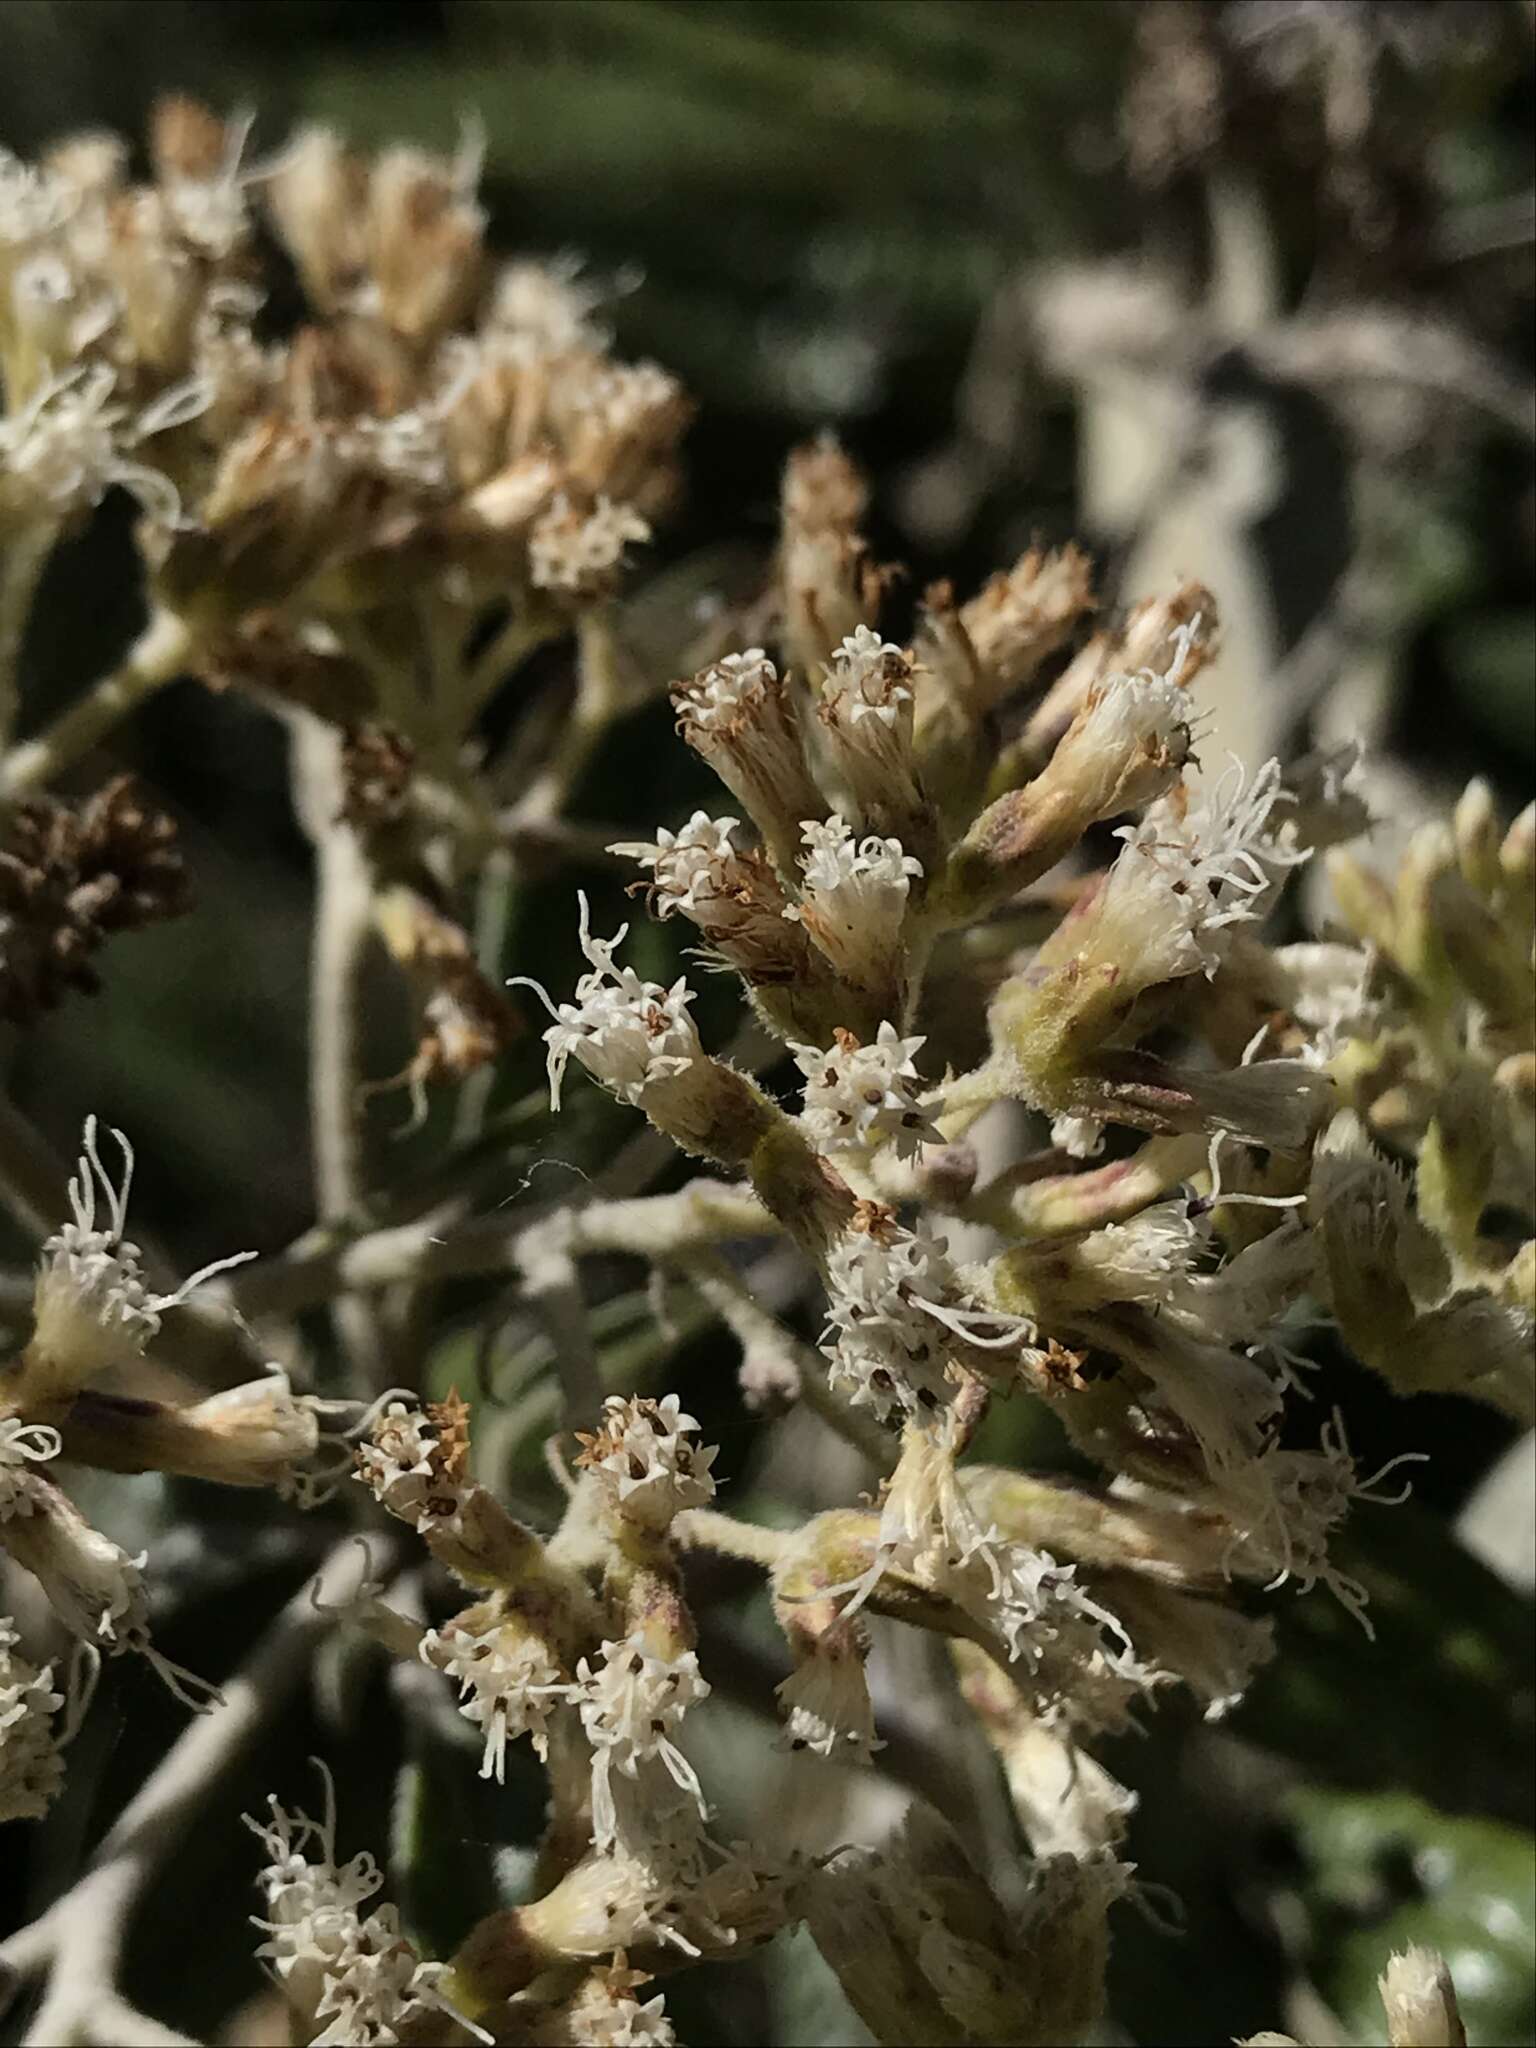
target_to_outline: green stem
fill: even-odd
[[[100,682],[67,709],[43,734],[12,749],[0,765],[0,799],[16,797],[44,785],[84,755],[134,708],[185,670],[193,636],[183,619],[163,611],[152,618],[121,668]]]

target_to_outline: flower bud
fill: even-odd
[[[1443,1957],[1433,1950],[1415,1946],[1391,1957],[1378,1985],[1386,2015],[1390,2048],[1465,2048],[1466,2034],[1460,2015],[1455,1988]]]
[[[865,483],[836,441],[827,435],[816,443],[793,451],[786,466],[781,500],[782,524],[779,576],[784,638],[793,660],[807,677],[832,660],[833,651],[878,605],[880,579],[869,563],[864,538],[857,528],[868,498]]]
[[[973,701],[975,712],[988,711],[1031,681],[1041,666],[1065,641],[1075,625],[1094,605],[1090,561],[1075,546],[1047,552],[1032,546],[1009,571],[995,574],[978,595],[962,606],[958,618],[975,659],[977,688]]]
[[[480,168],[481,147],[475,138],[467,138],[456,157],[450,161],[409,146],[393,146],[380,153],[371,168],[362,235],[374,306],[385,324],[409,343],[424,345],[467,316],[483,283],[483,238],[485,216],[474,196]]]

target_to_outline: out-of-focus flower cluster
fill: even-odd
[[[552,1108],[576,1066],[705,1168],[681,1193],[554,1205],[511,1251],[566,1372],[565,1517],[552,1534],[529,1528],[475,1472],[467,1404],[397,1388],[357,1407],[295,1395],[278,1371],[185,1405],[121,1392],[167,1317],[232,1260],[161,1286],[126,1233],[130,1148],[108,1165],[95,1126],[36,1275],[34,1333],[0,1378],[0,1538],[80,1648],[67,1685],[0,1632],[0,1817],[40,1815],[99,1657],[134,1650],[188,1689],[150,1641],[143,1567],[83,1519],[51,1474],[55,1458],[262,1486],[309,1506],[355,1466],[354,1512],[399,1523],[469,1603],[432,1625],[370,1590],[352,1616],[405,1664],[440,1674],[492,1780],[525,1735],[549,1774],[549,1818],[530,1902],[489,1914],[442,1963],[407,1941],[370,1857],[337,1865],[334,1817],[263,1822],[262,1953],[309,2041],[669,2042],[654,1974],[735,1956],[802,1921],[878,2040],[1065,2042],[1095,2025],[1132,1799],[1092,1750],[1183,1686],[1211,1719],[1230,1711],[1274,1646],[1251,1589],[1323,1587],[1370,1628],[1365,1589],[1338,1562],[1334,1540],[1356,1501],[1386,1499],[1302,1380],[1298,1327],[1324,1319],[1399,1392],[1463,1393],[1531,1421],[1536,1097],[1532,812],[1506,825],[1479,783],[1389,878],[1375,873],[1348,752],[1285,767],[1201,758],[1200,674],[1219,653],[1217,600],[1193,583],[1100,620],[1085,556],[1035,548],[969,598],[935,584],[905,621],[864,537],[864,481],[827,439],[791,457],[767,586],[672,694],[680,736],[724,785],[720,804],[611,845],[656,919],[689,924],[773,1048],[750,1072],[707,1048],[686,977],[652,982],[578,909],[584,971],[568,1000],[542,987]],[[152,621],[118,677],[0,761],[0,792],[18,799],[79,758],[126,708],[181,669],[252,690],[293,724],[299,810],[320,854],[322,933],[360,904],[420,1004],[414,1091],[493,1061],[515,1028],[455,900],[477,865],[541,844],[604,857],[561,817],[580,768],[611,721],[666,679],[635,678],[616,610],[625,557],[671,500],[686,402],[664,371],[613,360],[579,277],[488,257],[472,142],[450,161],[400,146],[367,160],[321,130],[257,158],[244,128],[177,101],[156,118],[151,184],[130,185],[118,145],[93,137],[0,169],[0,511],[12,608],[24,614],[52,543],[114,485],[136,493]],[[683,1561],[697,1549],[762,1569],[788,1675],[758,1703],[799,1772],[879,1764],[886,1745],[866,1669],[874,1618],[936,1633],[1011,1794],[1023,1872],[1005,1905],[968,1844],[920,1800],[885,1844],[806,1856],[788,1839],[725,1840],[687,1742],[716,1685]],[[800,1402],[871,1461],[874,1488],[780,1529],[721,1512],[722,1462],[674,1393],[603,1389],[584,1350],[579,1254],[618,1250],[692,1286],[740,1343],[748,1395]],[[104,936],[172,908],[163,834],[131,833],[148,880],[78,849],[104,836],[28,797],[0,859],[0,989],[20,1019],[84,982]],[[572,636],[575,697],[488,760],[478,716],[535,645]],[[1068,1484],[969,1456],[990,1406],[1044,1403],[1094,1478]],[[321,1093],[323,1260],[360,1224],[346,1131],[360,1076]],[[720,1246],[780,1237],[820,1346],[795,1338]],[[1278,944],[1269,919],[1293,874],[1321,857],[1334,883],[1329,930]],[[258,215],[298,273],[308,321],[278,334],[263,296]],[[410,1252],[453,1268],[464,1213],[449,1207]],[[977,1134],[1013,1104],[1037,1136],[999,1160]]]

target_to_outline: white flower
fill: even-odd
[[[357,1476],[389,1512],[424,1533],[453,1520],[462,1506],[464,1490],[460,1473],[442,1442],[440,1430],[423,1410],[404,1400],[390,1399],[373,1425],[369,1436],[356,1446]]]
[[[1374,961],[1365,949],[1341,944],[1301,942],[1273,950],[1273,961],[1283,974],[1291,1013],[1311,1036],[1298,1056],[1311,1065],[1326,1066],[1350,1039],[1370,1034],[1380,1018],[1381,1005],[1369,993]]]
[[[867,720],[889,731],[910,728],[912,716],[911,663],[899,645],[883,641],[868,626],[861,625],[834,650],[823,688],[823,702],[856,726]]]
[[[803,922],[818,947],[840,973],[854,982],[880,986],[890,979],[899,956],[901,927],[913,879],[923,876],[922,863],[904,852],[899,839],[870,836],[856,842],[842,816],[835,814],[825,822],[804,820],[801,831],[806,850],[801,861],[804,891],[802,904],[785,909],[785,917]]]
[[[131,1556],[90,1524],[62,1491],[45,1480],[35,1483],[29,1512],[0,1524],[6,1549],[39,1581],[59,1620],[93,1656],[141,1654],[176,1697],[197,1712],[219,1697],[216,1689],[166,1658],[152,1646],[143,1576],[146,1554]]]
[[[673,689],[681,733],[734,794],[758,828],[782,875],[791,876],[797,863],[802,819],[821,814],[825,806],[808,770],[793,706],[784,682],[762,648],[756,647],[725,657]]]
[[[922,1082],[913,1058],[926,1041],[921,1035],[903,1039],[889,1021],[881,1022],[873,1045],[860,1045],[850,1032],[838,1031],[836,1045],[828,1051],[792,1043],[790,1047],[806,1080],[803,1125],[822,1150],[891,1142],[899,1157],[914,1157],[924,1142],[939,1142],[939,1135],[913,1084]]]
[[[1307,850],[1295,846],[1293,829],[1270,830],[1270,818],[1277,804],[1292,801],[1281,785],[1280,764],[1271,758],[1248,783],[1238,762],[1194,804],[1184,790],[1152,806],[1137,826],[1121,828],[1115,836],[1125,842],[1095,908],[1099,921],[1124,927],[1126,956],[1141,987],[1198,971],[1212,977],[1222,957],[1222,931],[1263,915],[1277,874],[1310,858]]]
[[[635,1994],[640,1987],[651,1981],[647,1973],[628,1970],[622,1951],[611,1967],[594,1971],[568,2009],[569,2038],[581,2048],[675,2048],[676,2038],[665,2012],[664,1996],[658,1995],[642,2003]]]
[[[800,1653],[794,1672],[775,1689],[787,1719],[778,1747],[864,1763],[883,1745],[875,1736],[874,1714],[865,1675],[863,1655],[851,1629],[836,1627]]]
[[[63,1695],[51,1689],[52,1665],[38,1669],[17,1653],[19,1635],[10,1619],[0,1619],[0,1821],[42,1818],[62,1785],[63,1764],[51,1717],[64,1703]]]
[[[1182,680],[1201,629],[1200,617],[1174,630],[1166,671],[1146,669],[1111,675],[1094,685],[1051,758],[1048,774],[1052,785],[1074,791],[1083,809],[1094,817],[1108,817],[1149,803],[1169,788],[1187,761],[1192,740],[1190,701]]]
[[[57,1430],[45,1425],[28,1425],[15,1418],[0,1418],[0,1521],[32,1512],[34,1496],[28,1482],[28,1464],[46,1461],[58,1455],[61,1441]]]
[[[950,1356],[1011,1350],[1032,1342],[1037,1333],[1029,1320],[963,1302],[961,1284],[948,1259],[946,1240],[934,1236],[924,1222],[909,1232],[878,1211],[869,1228],[844,1231],[830,1248],[827,1272],[828,1322],[822,1341],[833,1384],[846,1387],[851,1406],[868,1406],[882,1422],[894,1414],[936,1413],[949,1396],[944,1369]]]
[[[616,967],[612,956],[628,932],[625,925],[609,942],[596,939],[590,932],[587,898],[579,895],[581,948],[593,970],[578,980],[574,1002],[554,1006],[541,986],[518,976],[512,984],[534,987],[557,1021],[544,1033],[552,1109],[558,1110],[563,1074],[571,1056],[622,1100],[643,1107],[646,1091],[678,1081],[704,1055],[687,1007],[693,998],[683,977],[668,989],[642,980],[632,969]]]
[[[560,493],[534,525],[529,540],[530,575],[535,587],[588,596],[605,589],[621,565],[627,545],[650,539],[650,525],[632,508],[599,496],[590,512],[582,512],[565,493]]]
[[[580,281],[577,265],[568,262],[549,264],[525,260],[510,263],[500,271],[486,320],[487,334],[505,347],[515,360],[527,362],[605,346],[607,338],[590,320],[604,294],[593,283]]]
[[[487,2043],[491,2037],[471,2025],[439,1992],[444,1965],[422,1962],[400,1931],[395,1909],[386,1905],[364,1915],[361,1909],[381,1887],[384,1879],[373,1858],[363,1851],[342,1866],[336,1864],[330,1779],[327,1774],[327,1813],[323,1824],[284,1809],[272,1798],[268,1825],[246,1816],[268,1859],[257,1880],[266,1910],[252,1922],[268,1937],[256,1953],[271,1965],[297,2012],[326,2023],[313,2038],[314,2048],[392,2048],[404,2029],[421,2024],[434,2012],[449,2017]]]
[[[954,1286],[944,1240],[934,1237],[924,1224],[911,1233],[893,1224],[881,1230],[843,1232],[831,1247],[827,1271],[828,1323],[822,1339],[833,1384],[846,1388],[851,1405],[870,1408],[881,1422],[895,1413],[937,1408],[944,1393],[944,1368],[947,1346],[938,1326],[920,1304],[943,1297]]]
[[[174,486],[162,472],[130,458],[123,447],[158,426],[154,419],[132,427],[126,407],[111,402],[116,376],[109,367],[80,366],[42,384],[10,418],[0,417],[0,507],[22,518],[62,521],[97,504],[112,483],[127,487],[162,524],[174,525],[180,518],[180,501]]]
[[[207,1278],[256,1256],[245,1252],[203,1266],[169,1294],[152,1294],[145,1285],[140,1249],[124,1237],[133,1169],[133,1151],[122,1131],[112,1129],[123,1161],[121,1185],[115,1187],[98,1154],[95,1116],[85,1119],[82,1156],[67,1189],[74,1219],[45,1241],[34,1290],[35,1329],[26,1356],[65,1379],[85,1377],[136,1358],[158,1331],[164,1311],[181,1305]]]
[[[869,627],[861,625],[834,650],[821,691],[819,710],[835,761],[861,814],[900,826],[922,808],[913,765],[914,671],[910,658],[896,644],[882,641]]]
[[[245,191],[262,173],[241,173],[240,164],[255,116],[248,112],[238,113],[226,123],[223,159],[209,177],[199,177],[162,173],[160,188],[179,233],[201,254],[217,262],[230,256],[248,229]]]
[[[680,911],[701,926],[739,921],[743,911],[737,900],[749,884],[749,876],[730,838],[739,821],[732,817],[714,818],[700,809],[678,833],[660,827],[655,842],[621,842],[608,847],[611,853],[637,860],[653,870],[655,914],[662,920]]]
[[[460,1714],[484,1730],[484,1751],[480,1775],[504,1783],[506,1743],[529,1732],[536,1753],[543,1759],[548,1753],[547,1725],[554,1705],[571,1695],[545,1645],[513,1620],[476,1631],[455,1625],[425,1632],[418,1647],[422,1660],[450,1676],[461,1688]]]
[[[601,1643],[598,1669],[583,1658],[576,1671],[582,1691],[578,1701],[582,1722],[594,1751],[593,1788],[594,1838],[600,1848],[610,1845],[617,1837],[617,1817],[610,1774],[615,1770],[634,1780],[643,1761],[658,1760],[678,1786],[704,1811],[702,1792],[695,1771],[671,1738],[690,1706],[708,1696],[710,1688],[700,1675],[696,1653],[686,1652],[670,1658],[650,1653],[639,1635]]]
[[[679,707],[688,726],[708,732],[730,732],[742,721],[758,722],[769,707],[777,708],[784,698],[777,669],[761,647],[752,647],[740,653],[727,655],[678,689]]]
[[[79,195],[66,180],[50,171],[28,163],[0,145],[0,248],[26,248],[48,237],[65,225],[78,205]]]
[[[1365,1611],[1368,1595],[1365,1586],[1330,1563],[1329,1540],[1357,1500],[1379,1505],[1401,1505],[1412,1489],[1405,1483],[1395,1495],[1383,1495],[1376,1490],[1388,1473],[1405,1463],[1427,1462],[1424,1453],[1402,1453],[1362,1480],[1346,1442],[1341,1416],[1336,1414],[1322,1429],[1317,1451],[1271,1448],[1243,1465],[1213,1474],[1212,1499],[1235,1530],[1227,1565],[1249,1577],[1264,1578],[1270,1591],[1292,1580],[1303,1594],[1321,1582],[1372,1637],[1374,1633]]]
[[[709,1469],[718,1454],[714,1447],[701,1448],[687,1439],[698,1427],[696,1419],[681,1412],[679,1397],[671,1393],[660,1400],[611,1396],[604,1401],[603,1427],[596,1435],[580,1437],[584,1449],[577,1463],[592,1472],[608,1501],[625,1520],[656,1530],[665,1529],[679,1511],[704,1504],[715,1495],[715,1483]]]

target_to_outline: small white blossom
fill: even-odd
[[[1235,1530],[1227,1565],[1249,1577],[1265,1577],[1269,1591],[1293,1581],[1301,1593],[1323,1583],[1370,1636],[1375,1635],[1366,1614],[1367,1590],[1360,1582],[1337,1568],[1328,1558],[1329,1541],[1356,1501],[1398,1506],[1412,1491],[1406,1483],[1395,1494],[1383,1495],[1376,1490],[1383,1479],[1401,1464],[1425,1462],[1425,1453],[1402,1453],[1362,1480],[1348,1447],[1338,1413],[1322,1429],[1316,1451],[1272,1448],[1241,1466],[1213,1474],[1212,1498]]]
[[[535,524],[529,539],[530,574],[535,587],[588,596],[607,588],[622,563],[626,546],[650,539],[650,526],[633,508],[598,497],[592,511],[584,513],[562,492]]]
[[[1369,952],[1361,948],[1334,943],[1299,943],[1275,949],[1273,959],[1284,976],[1291,1013],[1310,1035],[1298,1056],[1310,1065],[1326,1066],[1349,1039],[1371,1034],[1379,1025],[1381,1005],[1369,992],[1374,963]]]
[[[689,1433],[698,1431],[696,1418],[681,1412],[679,1397],[671,1393],[659,1400],[610,1396],[605,1400],[602,1431],[580,1439],[584,1447],[578,1462],[593,1474],[608,1501],[622,1518],[649,1529],[665,1529],[680,1510],[702,1505],[714,1496],[715,1484],[710,1469],[718,1452],[689,1441]]]
[[[422,1962],[400,1931],[396,1909],[384,1905],[364,1914],[362,1910],[384,1881],[375,1860],[364,1851],[338,1867],[327,1777],[328,1811],[322,1824],[269,1800],[271,1820],[265,1825],[245,1816],[265,1851],[266,1863],[257,1879],[266,1910],[252,1922],[267,1937],[256,1953],[269,1963],[297,2013],[325,2023],[312,2038],[315,2048],[393,2048],[405,2029],[418,2025],[434,2012],[470,2026],[439,1991],[444,1965]],[[479,2040],[492,2037],[471,2026]]]
[[[611,1775],[615,1770],[633,1780],[642,1762],[658,1759],[679,1788],[688,1793],[702,1814],[703,1798],[696,1772],[671,1737],[689,1708],[709,1695],[710,1688],[699,1672],[696,1653],[686,1652],[670,1658],[652,1654],[638,1635],[623,1640],[602,1642],[598,1668],[583,1658],[577,1669],[580,1717],[594,1752],[593,1781],[594,1835],[600,1849],[616,1840],[617,1819]]]
[[[732,731],[743,719],[756,723],[766,703],[780,696],[778,670],[762,648],[756,647],[725,657],[700,673],[690,684],[679,686],[679,707],[688,726],[710,733]]]
[[[461,1688],[460,1714],[484,1731],[484,1751],[480,1775],[504,1783],[507,1742],[529,1732],[536,1753],[543,1759],[548,1753],[547,1726],[553,1707],[571,1694],[545,1646],[534,1636],[510,1620],[478,1631],[458,1626],[425,1632],[418,1647],[422,1661],[445,1672]]]
[[[944,1242],[922,1225],[913,1233],[892,1225],[888,1229],[844,1232],[831,1247],[827,1272],[828,1324],[822,1340],[833,1384],[845,1388],[852,1406],[870,1408],[879,1420],[938,1406],[943,1394],[946,1345],[939,1326],[921,1305],[950,1293],[954,1285]]]
[[[57,1430],[45,1425],[28,1425],[15,1418],[0,1418],[0,1521],[32,1513],[34,1495],[28,1483],[28,1465],[44,1462],[58,1455],[61,1441]]]
[[[162,472],[132,459],[124,449],[144,431],[158,431],[157,421],[135,429],[126,408],[113,402],[114,371],[100,364],[76,368],[42,384],[10,418],[0,417],[0,508],[20,518],[61,521],[94,507],[113,483],[126,487],[162,524],[175,525],[180,518],[180,501],[174,486]]]
[[[543,989],[519,976],[516,981],[535,988],[557,1021],[544,1033],[552,1108],[558,1111],[564,1070],[572,1056],[623,1101],[642,1106],[647,1090],[678,1081],[703,1054],[688,1008],[693,996],[681,977],[668,989],[641,979],[631,968],[615,966],[613,956],[629,929],[625,926],[609,941],[598,940],[590,932],[588,903],[584,893],[579,895],[581,948],[592,969],[578,980],[574,1002],[553,1006]]]
[[[838,972],[855,982],[880,985],[890,980],[900,953],[900,931],[913,879],[923,876],[922,863],[904,852],[899,839],[871,836],[856,841],[842,816],[835,814],[825,822],[803,821],[803,902],[785,909],[784,916],[804,923],[810,935]]]
[[[673,699],[683,736],[729,788],[757,826],[782,875],[791,876],[798,864],[802,819],[823,814],[825,804],[807,768],[801,736],[789,692],[762,647],[727,656],[674,688]]]
[[[1178,776],[1188,758],[1193,737],[1190,701],[1182,680],[1203,622],[1198,618],[1174,631],[1167,669],[1113,674],[1094,684],[1051,759],[1048,775],[1053,785],[1074,791],[1083,807],[1096,818],[1133,810],[1161,796]]]
[[[369,1435],[356,1446],[357,1476],[388,1511],[424,1533],[454,1519],[462,1505],[463,1481],[445,1452],[439,1428],[424,1411],[405,1400],[391,1398],[373,1424]]]
[[[926,1040],[921,1036],[903,1038],[889,1021],[881,1022],[873,1045],[861,1045],[850,1033],[838,1031],[836,1045],[827,1051],[794,1043],[789,1047],[806,1079],[803,1124],[821,1150],[881,1144],[889,1139],[899,1157],[914,1157],[924,1142],[939,1142],[940,1136],[918,1094],[921,1078],[913,1059]]]
[[[730,837],[740,821],[732,817],[712,818],[700,809],[676,834],[662,827],[652,842],[620,842],[607,849],[618,856],[635,859],[651,869],[654,877],[654,912],[662,920],[680,911],[695,923],[709,925],[733,922],[732,913],[742,914],[736,900],[748,885],[748,875]]]
[[[202,255],[216,261],[227,258],[245,236],[248,224],[245,191],[261,174],[241,171],[241,160],[255,117],[248,112],[236,115],[226,125],[223,159],[209,177],[162,174],[160,189],[176,227],[187,242]]]
[[[1196,972],[1212,977],[1221,962],[1224,930],[1263,915],[1277,873],[1309,859],[1308,850],[1296,847],[1291,829],[1271,830],[1270,819],[1277,805],[1291,800],[1281,786],[1280,764],[1271,758],[1249,782],[1235,760],[1228,772],[1193,804],[1183,795],[1153,804],[1139,824],[1116,832],[1124,844],[1096,906],[1098,918],[1124,928],[1125,956],[1141,986]]]
[[[152,1294],[144,1281],[141,1251],[124,1236],[134,1163],[132,1149],[121,1130],[112,1129],[123,1161],[121,1186],[114,1185],[98,1154],[96,1118],[85,1120],[82,1156],[67,1189],[73,1218],[45,1241],[34,1290],[35,1329],[26,1355],[64,1378],[80,1377],[136,1359],[159,1330],[163,1312],[180,1305],[208,1278],[256,1256],[245,1252],[203,1266],[169,1294]]]
[[[935,1414],[949,1396],[944,1369],[951,1354],[1005,1351],[1032,1342],[1037,1333],[1027,1319],[964,1303],[962,1286],[947,1256],[947,1240],[934,1236],[925,1223],[910,1232],[877,1212],[870,1228],[845,1231],[831,1246],[827,1270],[828,1324],[821,1337],[833,1384],[845,1388],[852,1406],[868,1406],[882,1422],[895,1414]]]
[[[1078,1115],[1064,1114],[1053,1118],[1050,1134],[1053,1146],[1075,1159],[1095,1158],[1102,1150],[1105,1142],[1103,1124],[1094,1118]]]
[[[625,1956],[620,1952],[611,1967],[595,1970],[567,2009],[568,2037],[581,2048],[675,2048],[676,2038],[665,2012],[664,1996],[658,1995],[642,2003],[635,1993],[651,1980],[647,1973],[627,1969]]]
[[[43,238],[65,224],[78,202],[78,195],[68,182],[47,169],[28,163],[0,145],[0,243],[23,246]]]
[[[860,812],[870,819],[900,825],[922,808],[913,762],[914,670],[910,658],[896,644],[882,641],[869,627],[861,625],[834,650],[822,685],[819,712],[835,762]]]
[[[593,323],[591,317],[605,294],[590,281],[582,282],[574,262],[544,263],[525,260],[508,264],[500,271],[486,318],[487,334],[516,361],[529,362],[604,346],[607,338]]]
[[[901,647],[883,640],[868,627],[862,624],[834,650],[823,690],[823,704],[835,705],[853,726],[868,721],[891,732],[911,725],[911,664]]]
[[[5,1547],[40,1583],[58,1619],[93,1657],[140,1654],[178,1699],[198,1712],[218,1697],[217,1689],[164,1657],[152,1644],[143,1574],[147,1554],[131,1556],[86,1520],[65,1494],[47,1481],[36,1482],[29,1512],[3,1524]]]
[[[64,1696],[51,1688],[52,1665],[38,1669],[18,1653],[19,1635],[10,1619],[0,1619],[0,1821],[42,1818],[60,1789],[63,1778],[63,1765],[52,1717],[64,1703]]]

